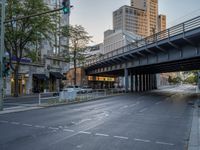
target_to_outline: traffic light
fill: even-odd
[[[3,77],[5,77],[9,75],[10,67],[10,63],[6,61],[6,57],[4,57],[3,60]]]
[[[70,8],[71,8],[70,4],[70,0],[63,0],[62,4],[63,8],[64,15],[65,14],[69,14],[70,12]]]

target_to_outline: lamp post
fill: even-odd
[[[4,110],[3,109],[3,84],[4,86],[3,81],[4,81],[3,76],[3,65],[4,49],[4,33],[5,33],[4,29],[5,13],[5,8],[6,0],[1,0],[1,24],[0,35],[1,33],[0,37],[1,35],[0,44],[0,111]]]

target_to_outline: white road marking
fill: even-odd
[[[167,145],[174,146],[174,144],[173,143],[169,143],[157,141],[156,140],[156,144]]]
[[[136,103],[137,104],[133,104],[128,107],[134,107],[138,104]]]
[[[49,129],[54,130],[59,130],[59,128],[53,127],[48,127]]]
[[[143,142],[150,142],[150,140],[140,139],[135,138],[134,140],[136,141]]]
[[[78,145],[76,146],[78,149],[82,148],[82,145]]]
[[[70,132],[74,132],[74,130],[67,129],[63,129],[63,131]]]
[[[128,137],[120,136],[114,136],[114,138],[123,139],[129,140],[128,139]]]
[[[98,133],[94,134],[97,136],[101,136],[108,137],[110,135],[107,134]]]
[[[11,124],[15,125],[19,125],[21,123],[17,122],[11,122]]]
[[[91,132],[81,131],[78,133],[85,134],[89,134],[87,135],[91,134]]]
[[[34,125],[28,124],[21,124],[24,126],[32,127]]]
[[[1,119],[0,123],[8,123],[8,121],[2,120]]]
[[[147,108],[145,108],[139,111],[141,113],[147,110]]]
[[[45,128],[45,126],[35,125],[36,128]]]
[[[158,105],[163,102],[161,101],[154,104]]]

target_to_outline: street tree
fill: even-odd
[[[55,32],[55,23],[53,23],[52,19],[52,15],[48,14],[46,14],[41,16],[31,17],[15,21],[10,22],[5,24],[5,50],[8,52],[10,60],[11,68],[13,70],[14,74],[14,96],[18,96],[19,91],[18,90],[18,73],[21,61],[22,58],[29,55],[33,55],[34,53],[33,51],[35,47],[35,43],[39,43],[44,40],[49,40],[51,39],[50,34]],[[6,20],[11,20],[15,18],[18,18],[35,14],[42,12],[48,11],[49,7],[45,4],[43,0],[7,0],[8,6],[7,4],[6,11]]]
[[[90,42],[92,37],[90,36],[89,35],[87,31],[80,25],[76,25],[74,26],[65,26],[63,27],[61,32],[64,37],[68,37],[69,41],[69,43],[67,47],[65,48],[69,49],[69,55],[66,56],[66,58],[69,62],[72,61],[74,65],[74,85],[78,84],[77,83],[77,73],[76,75],[77,69],[77,64],[82,64],[85,60],[85,52],[87,48],[87,44]]]

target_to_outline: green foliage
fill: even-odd
[[[17,58],[18,64],[23,56],[34,47],[35,43],[41,41],[45,39],[50,40],[50,33],[54,33],[56,25],[52,22],[52,16],[48,14],[46,14],[46,15],[28,18],[16,21],[17,22],[10,22],[5,25],[5,45],[6,49],[10,55],[11,58],[11,54]],[[11,20],[14,18],[18,18],[23,16],[27,16],[43,12],[50,10],[42,0],[28,0],[24,1],[18,0],[8,0],[7,2],[8,4],[6,10],[6,20]]]
[[[9,53],[11,69],[14,71],[14,81],[18,81],[18,72],[20,64],[21,58],[28,56],[35,60],[37,56],[35,54],[32,50],[34,49],[35,45],[35,43],[41,43],[41,41],[46,40],[51,40],[52,35],[56,32],[56,28],[57,24],[52,20],[57,18],[57,14],[47,14],[43,15],[34,17],[30,17],[23,19],[15,21],[11,21],[11,22],[5,24],[5,48],[8,53]],[[6,20],[12,20],[15,18],[19,18],[48,11],[49,11],[49,7],[45,4],[43,0],[7,0],[6,15]],[[18,96],[18,82],[14,83],[15,87],[14,90],[15,96]],[[13,55],[16,59],[16,63],[13,65],[11,60],[12,60]]]
[[[198,82],[198,72],[196,69],[195,71],[191,71],[185,72],[183,73],[186,74],[188,76],[184,81],[184,83],[193,84],[197,84]]]
[[[66,57],[66,59],[73,62],[74,64],[74,85],[76,85],[76,71],[77,63],[81,64],[85,62],[85,53],[84,53],[87,47],[87,45],[91,40],[91,35],[90,37],[86,31],[85,31],[84,27],[83,27],[79,25],[74,25],[76,26],[65,26],[63,27],[61,32],[62,36],[69,38],[69,45],[70,46],[66,47],[69,51],[69,53]]]
[[[171,78],[173,77],[169,76],[168,81],[168,82],[172,84],[176,84],[181,83],[182,79],[179,77]]]
[[[62,36],[69,38],[69,43],[68,47],[66,47],[69,51],[69,55],[65,56],[67,60],[74,61],[78,61],[76,62],[81,63],[85,61],[85,55],[84,53],[87,47],[87,45],[91,40],[91,36],[89,36],[87,32],[85,30],[81,25],[77,25],[73,26],[65,26],[63,27],[61,32]]]
[[[190,76],[184,80],[184,83],[193,84],[197,84],[198,80],[198,77],[193,75],[191,76]]]

